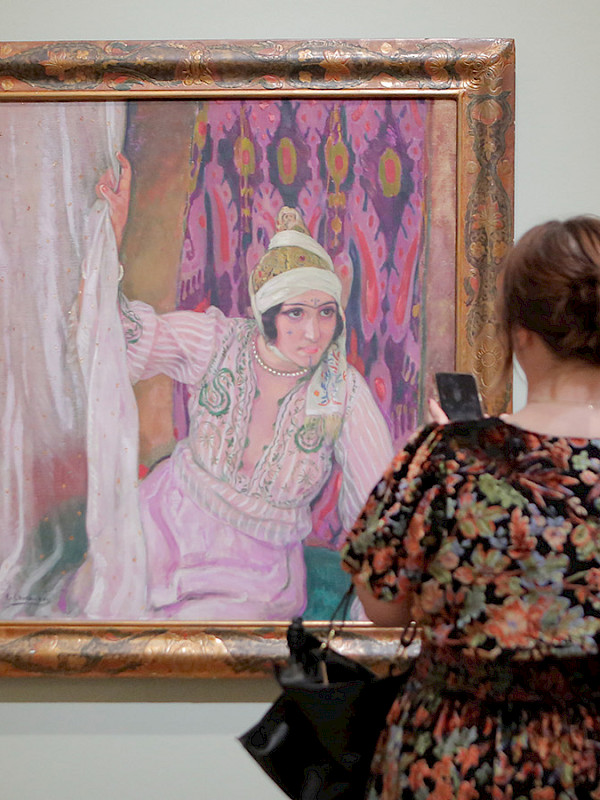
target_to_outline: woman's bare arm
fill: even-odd
[[[364,609],[367,616],[375,625],[383,627],[404,627],[411,623],[410,605],[410,601],[405,600],[397,602],[381,600],[374,597],[372,593],[362,586],[354,578],[355,591]]]

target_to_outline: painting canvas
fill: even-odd
[[[348,583],[338,555],[345,535],[379,473],[424,418],[435,371],[462,368],[460,353],[466,351],[491,404],[499,401],[487,385],[501,352],[490,331],[477,353],[468,334],[491,272],[487,268],[457,277],[457,254],[468,235],[472,258],[499,259],[510,238],[510,200],[499,177],[495,194],[480,186],[486,200],[464,229],[457,221],[461,203],[461,108],[458,96],[425,94],[239,93],[230,89],[208,97],[206,92],[103,97],[51,95],[40,102],[7,96],[0,106],[2,164],[2,263],[4,351],[2,502],[0,528],[0,617],[11,625],[57,623],[268,624],[298,616],[321,622],[331,617]],[[492,129],[504,120],[508,95],[498,93],[476,112],[475,130]],[[61,65],[50,59],[45,73],[60,77]],[[506,129],[487,142],[488,149],[502,142]],[[363,621],[359,605],[353,619]]]

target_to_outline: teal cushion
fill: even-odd
[[[314,546],[305,546],[304,550],[307,574],[307,590],[308,600],[306,609],[303,615],[304,620],[327,620],[331,619],[343,596],[350,584],[350,575],[342,570],[339,552],[324,547]]]

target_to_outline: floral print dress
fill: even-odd
[[[406,689],[392,705],[374,757],[368,799],[461,800],[600,800],[600,667],[595,636],[600,632],[600,441],[535,434],[494,418],[473,422],[424,427],[394,460],[370,496],[347,541],[344,552],[345,565],[381,600],[410,599],[412,616],[422,627],[422,650]]]

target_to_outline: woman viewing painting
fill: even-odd
[[[162,373],[188,386],[189,432],[166,461],[159,464],[140,485],[140,503],[147,558],[148,614],[163,618],[228,619],[288,619],[303,612],[307,602],[303,544],[311,529],[311,504],[327,483],[335,460],[341,467],[342,479],[338,508],[343,525],[350,525],[393,451],[389,430],[361,374],[347,362],[342,286],[328,254],[309,234],[298,211],[283,206],[267,250],[250,275],[249,288],[253,319],[229,318],[213,306],[202,312],[178,311],[159,315],[147,304],[120,298],[131,382]],[[102,178],[98,191],[108,200],[117,241],[121,240],[127,214],[131,175],[128,162],[121,156],[122,171],[118,191],[111,187],[111,174]]]
[[[587,800],[600,798],[600,590],[600,218],[588,216],[542,224],[526,233],[508,255],[501,270],[499,316],[508,346],[507,369],[514,353],[528,378],[528,403],[513,415],[425,426],[393,460],[371,494],[348,539],[343,557],[370,618],[379,625],[407,625],[412,619],[422,627],[422,648],[409,682],[388,713],[372,766],[368,800],[409,800],[423,798],[466,800]]]

